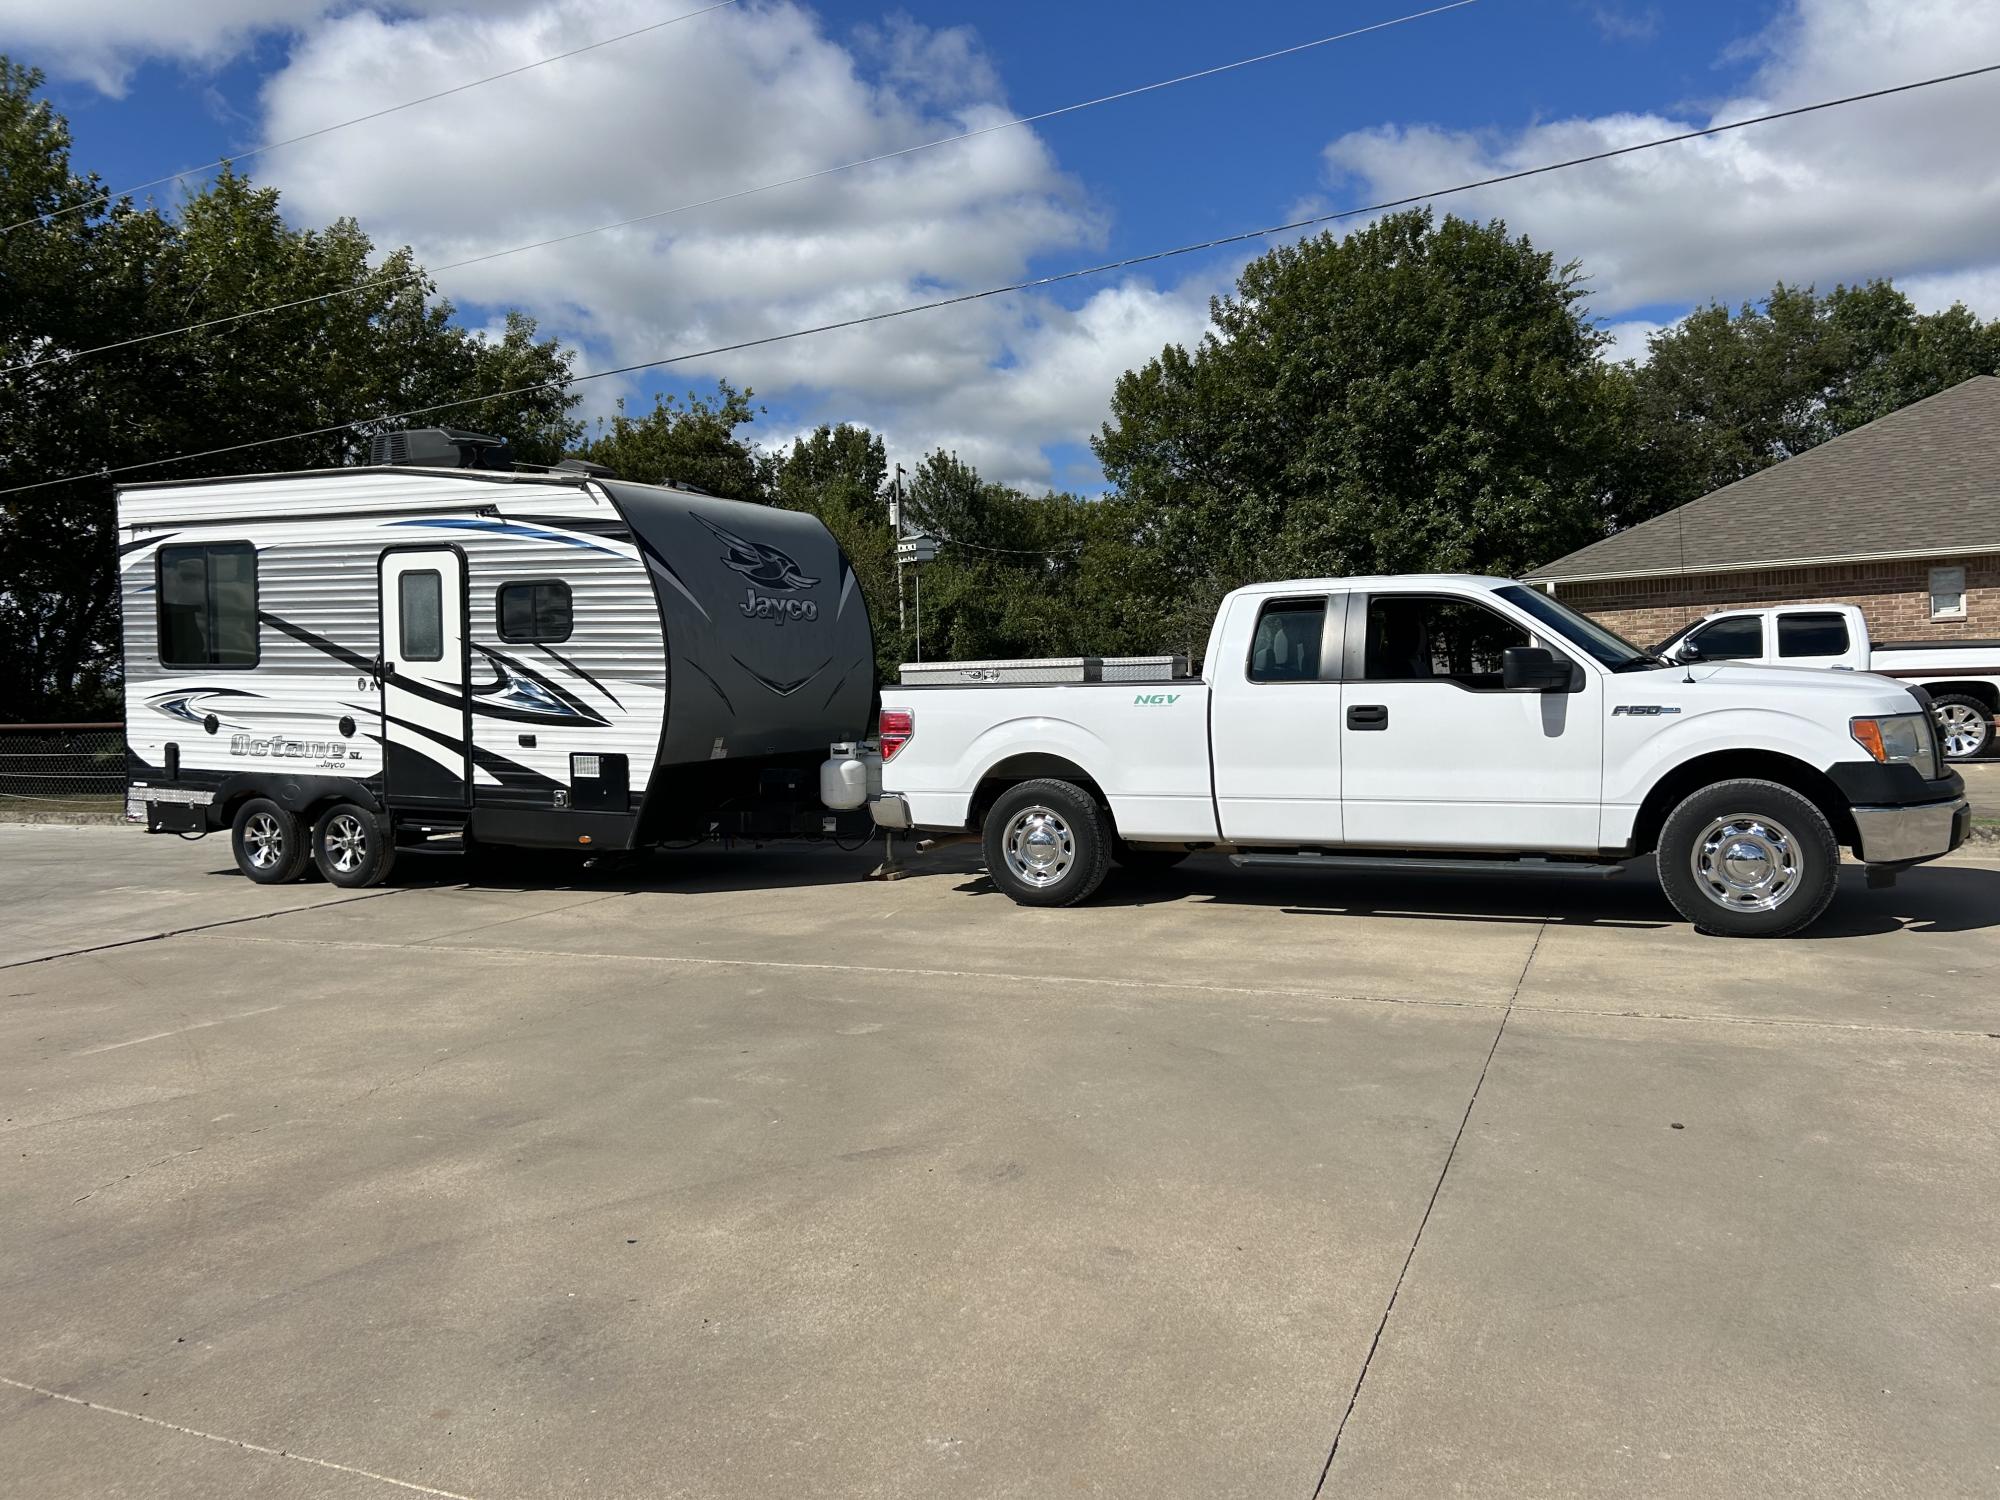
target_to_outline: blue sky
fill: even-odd
[[[1481,0],[1468,7],[1210,79],[918,157],[861,183],[851,176],[510,263],[499,273],[444,278],[473,327],[524,304],[596,367],[1136,253],[1854,89],[2000,59],[2000,8],[1974,0],[1543,0]],[[862,3],[748,3],[248,165],[283,188],[301,223],[353,211],[383,244],[411,240],[431,264],[774,178],[1012,114],[1034,112],[1421,9],[1421,0],[1237,5],[942,3],[897,12]],[[1775,281],[1894,275],[1928,304],[1964,297],[1993,316],[2000,178],[1966,133],[1993,135],[2000,84],[1970,84],[1677,155],[1459,201],[1460,210],[1502,215],[1593,275],[1593,310],[1638,354],[1646,331],[1703,299],[1751,296]],[[51,95],[74,123],[78,162],[122,185],[689,9],[642,0],[498,0],[462,11],[448,0],[377,11],[310,0],[185,0],[172,26],[149,4],[85,0],[70,24],[39,0],[0,0],[0,47],[52,74]],[[1090,489],[1100,482],[1085,447],[1116,371],[1200,330],[1206,295],[1222,289],[1250,251],[1229,249],[966,313],[952,312],[592,391],[591,407],[729,376],[759,388],[766,442],[823,419],[879,424],[903,454],[946,443],[1000,478]],[[462,185],[426,194],[426,166]]]

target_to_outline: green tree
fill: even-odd
[[[713,399],[690,392],[684,400],[670,395],[657,396],[653,408],[638,418],[626,414],[622,400],[616,413],[580,451],[586,459],[611,467],[621,478],[648,484],[678,483],[721,497],[757,502],[768,501],[768,465],[735,430],[753,422],[759,409],[752,405],[753,392],[721,380]]]
[[[0,365],[51,361],[0,374],[0,490],[318,428],[338,429],[318,436],[170,464],[134,479],[322,467],[351,462],[392,412],[484,394],[492,398],[437,419],[508,434],[519,457],[552,462],[582,429],[569,418],[569,357],[526,318],[510,316],[504,336],[490,342],[457,327],[406,248],[373,265],[370,239],[349,219],[318,231],[285,225],[277,193],[227,171],[171,216],[121,200],[97,205],[101,180],[73,171],[68,126],[37,94],[41,76],[0,58],[0,221],[56,216],[0,237]],[[115,713],[119,657],[111,481],[100,477],[0,498],[0,700],[29,718]],[[66,354],[329,292],[329,299],[72,359]],[[554,387],[502,398],[499,391],[547,384]]]
[[[1600,535],[1614,500],[1629,427],[1629,377],[1600,361],[1605,339],[1586,316],[1580,274],[1495,223],[1481,225],[1414,209],[1337,240],[1328,234],[1269,252],[1243,270],[1235,295],[1211,303],[1212,330],[1192,352],[1175,346],[1119,381],[1095,451],[1124,503],[1134,549],[1173,605],[1169,636],[1196,640],[1223,591],[1269,577],[1441,570],[1516,572]]]
[[[896,665],[906,658],[906,640],[897,623],[894,553],[887,502],[887,457],[881,436],[853,424],[822,425],[808,436],[796,439],[789,451],[768,460],[768,489],[775,504],[816,516],[829,529],[851,562],[875,629],[878,669],[892,681]]]
[[[1625,524],[1676,506],[1976,375],[2000,372],[2000,323],[1983,324],[1961,305],[1924,315],[1886,279],[1820,294],[1810,287],[1776,286],[1768,298],[1733,311],[1713,302],[1651,338],[1648,361],[1631,372],[1638,413],[1631,481],[1617,519]]]

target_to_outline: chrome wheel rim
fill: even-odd
[[[1990,733],[1990,727],[1983,714],[1964,704],[1949,704],[1936,707],[1934,713],[1946,755],[1954,760],[1970,757],[1982,749]]]
[[[1763,815],[1736,813],[1712,820],[1695,843],[1690,862],[1697,885],[1710,900],[1727,910],[1743,912],[1776,910],[1796,892],[1800,883],[1800,853],[1798,843],[1786,827]]]
[[[284,830],[279,820],[271,814],[261,813],[255,815],[246,822],[243,834],[244,853],[249,865],[258,870],[269,870],[277,867],[284,857],[285,847]]]
[[[337,813],[329,822],[323,842],[327,860],[333,870],[342,874],[352,874],[362,868],[368,853],[368,835],[359,818],[350,813]]]
[[[1045,806],[1035,805],[1023,809],[1010,820],[1003,838],[1003,848],[1010,873],[1023,882],[1037,888],[1047,888],[1060,882],[1075,864],[1076,849],[1074,836],[1069,826],[1057,812]]]

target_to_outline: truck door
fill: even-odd
[[[1575,650],[1559,639],[1533,640],[1527,628],[1474,597],[1424,592],[1388,592],[1353,596],[1348,627],[1347,680],[1343,685],[1342,796],[1346,843],[1379,847],[1593,852],[1598,846],[1604,692],[1598,672],[1580,666],[1580,692],[1509,692],[1501,686],[1502,654],[1507,647],[1539,644],[1573,660]]]
[[[378,665],[381,698],[383,761],[387,797],[397,805],[442,808],[467,806],[471,780],[464,557],[456,548],[393,548],[382,552],[379,568],[381,643]]]
[[[1223,839],[1265,843],[1334,844],[1342,842],[1339,711],[1339,674],[1345,597],[1320,595],[1239,599],[1233,608],[1255,612],[1242,658],[1209,664],[1212,688],[1210,733],[1215,792]],[[1224,630],[1221,639],[1241,643],[1247,638],[1240,627]]]

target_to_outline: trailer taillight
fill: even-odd
[[[893,758],[897,753],[914,735],[914,712],[909,710],[884,708],[881,712],[879,722],[879,739],[882,758],[885,762]]]

